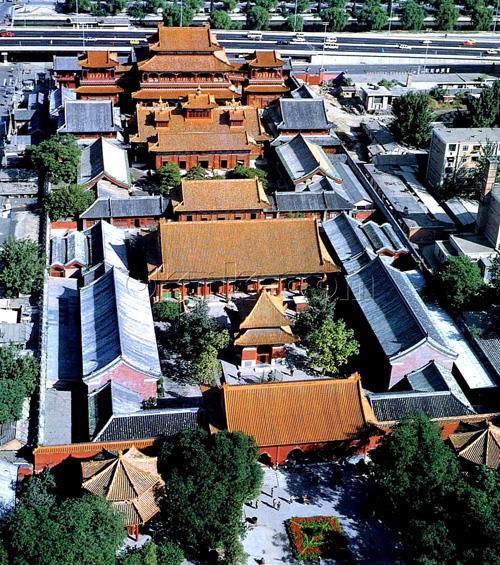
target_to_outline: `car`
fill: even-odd
[[[278,40],[277,43],[277,45],[286,45],[290,44],[290,41],[288,40]]]
[[[399,49],[410,50],[413,48],[409,45],[405,44],[399,44],[398,47]]]
[[[498,54],[498,51],[495,49],[489,49],[485,52],[490,55],[494,55]]]
[[[132,39],[131,41],[130,39],[130,44],[133,45],[139,45],[140,43],[140,41],[136,39]]]
[[[425,45],[428,45],[432,43],[432,41],[428,39],[426,39],[421,42]]]
[[[13,37],[15,36],[14,32],[8,31],[3,31],[5,32],[1,32],[0,35],[2,37]]]
[[[468,40],[463,42],[462,45],[463,46],[471,46],[475,44],[475,40],[471,39]]]

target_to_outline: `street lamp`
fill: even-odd
[[[323,47],[322,54],[322,70],[324,70],[324,66],[325,48],[327,36],[327,30],[328,22],[325,22],[324,25],[325,26],[324,35]]]

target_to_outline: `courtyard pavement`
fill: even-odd
[[[263,486],[257,509],[254,501],[244,506],[244,518],[257,517],[257,526],[249,525],[243,544],[248,557],[248,565],[254,565],[264,558],[266,565],[278,563],[297,563],[292,555],[284,524],[285,520],[294,517],[327,516],[337,516],[347,539],[353,564],[380,565],[402,564],[402,545],[394,539],[398,536],[376,517],[370,517],[363,511],[363,504],[371,485],[366,477],[357,477],[353,475],[354,465],[348,464],[340,465],[343,480],[341,486],[333,487],[334,463],[325,463],[304,466],[302,473],[266,468]],[[303,504],[300,500],[305,495],[309,496],[310,504]],[[280,510],[273,508],[273,499],[281,503]],[[322,563],[333,565],[338,562],[324,559]],[[295,500],[290,503],[290,496],[294,496]]]

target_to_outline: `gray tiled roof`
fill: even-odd
[[[405,417],[413,415],[418,411],[422,411],[430,418],[445,418],[470,415],[475,412],[458,400],[458,398],[449,391],[438,392],[415,392],[385,393],[367,394],[368,398],[376,417],[379,422],[399,421]]]
[[[60,56],[54,55],[53,60],[53,69],[56,71],[81,71],[81,67],[78,64],[79,61],[78,56]]]
[[[130,414],[140,410],[141,408],[141,398],[138,393],[110,380],[98,389],[92,392],[88,396],[89,428],[89,434],[92,439],[105,426],[113,415]]]
[[[122,131],[122,128],[119,123],[119,110],[115,109],[111,100],[94,101],[84,100],[78,100],[76,101],[66,101],[64,105],[64,112],[61,111],[58,131],[61,133],[102,133],[100,134]],[[116,111],[114,110],[118,110],[118,116]]]
[[[277,192],[271,197],[276,208],[281,212],[299,212],[322,211],[331,211],[348,210],[352,209],[352,205],[335,192],[331,191],[327,192]]]
[[[108,179],[114,182],[127,187],[131,187],[131,181],[127,151],[101,137],[81,151],[80,162],[78,173],[78,183],[84,185],[88,185],[99,178],[101,175],[105,175]]]
[[[277,155],[284,167],[293,183],[299,182],[319,170],[328,177],[334,180],[341,181],[340,176],[333,165],[320,147],[310,143],[300,134],[287,143],[275,148]]]
[[[308,131],[315,130],[324,130],[332,128],[333,124],[329,121],[326,112],[325,103],[323,99],[299,99],[281,98],[279,102],[282,121],[278,126],[278,130],[304,130]]]
[[[159,377],[161,373],[148,288],[145,284],[132,278],[125,272],[112,268],[91,284],[80,289],[80,304],[82,345],[83,377],[86,382],[96,374],[101,374],[121,360],[134,369],[144,374]]]
[[[99,222],[83,232],[89,238],[90,259],[89,264],[89,268],[95,267],[103,262],[124,271],[128,272],[128,264],[126,244],[126,232],[105,222]]]
[[[307,85],[303,84],[301,86],[291,91],[290,94],[294,99],[308,99],[315,98],[317,97],[313,91],[312,91]]]
[[[67,100],[73,101],[76,100],[77,96],[75,91],[63,86],[58,88],[50,93],[49,102],[49,111],[51,115],[55,114],[63,108],[64,104]]]
[[[386,264],[381,258],[377,257],[359,271],[346,277],[347,282],[365,317],[386,355],[390,358],[396,357],[417,346],[426,342],[453,360],[458,356],[452,351],[447,340],[434,324],[425,305],[405,274]]]
[[[68,266],[76,262],[86,267],[88,260],[88,247],[86,237],[84,233],[75,230],[70,232],[65,236],[58,236],[51,239],[51,243],[50,252],[51,252],[50,261],[51,266],[54,265]]]
[[[405,377],[395,388],[399,390],[405,390],[419,392],[448,391],[449,387],[446,380],[444,372],[448,371],[433,361],[430,362],[430,363],[416,371],[408,374]]]
[[[166,212],[169,200],[161,196],[153,197],[145,196],[147,197],[132,197],[128,199],[118,198],[98,198],[80,217],[84,219],[128,218],[141,217],[160,217]]]
[[[344,191],[348,194],[350,199],[353,203],[357,204],[363,201],[372,202],[372,200],[365,189],[361,184],[352,170],[348,165],[340,161],[334,161],[334,165],[337,172],[342,180],[342,184]]]
[[[333,131],[328,135],[315,135],[317,136],[303,135],[307,140],[314,144],[324,148],[337,147],[341,146],[341,141]],[[280,135],[269,144],[273,147],[279,146],[289,142],[294,137],[290,135]]]
[[[200,413],[198,409],[179,409],[177,410],[152,410],[142,411],[129,415],[113,416],[103,430],[96,436],[94,441],[104,442],[109,441],[121,441],[138,439],[159,438],[167,438],[177,434],[185,430],[193,430],[197,428],[199,424]]]

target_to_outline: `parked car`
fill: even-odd
[[[499,53],[498,52],[496,49],[488,49],[487,52],[487,54],[491,55],[495,55]]]
[[[4,31],[0,33],[1,38],[2,37],[14,37],[15,35],[15,33],[10,31]]]
[[[399,44],[398,47],[399,49],[410,50],[413,48],[410,45],[406,44]]]

